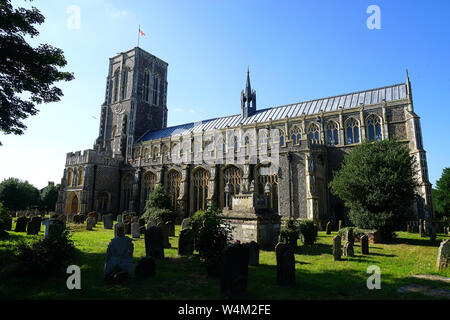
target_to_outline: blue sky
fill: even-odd
[[[450,150],[448,141],[450,112],[450,29],[448,16],[450,1],[330,1],[197,0],[125,1],[101,0],[35,0],[31,4],[39,9],[47,19],[38,29],[41,33],[38,37],[30,40],[32,44],[47,43],[63,49],[69,65],[64,69],[75,73],[75,81],[58,84],[65,94],[60,102],[39,106],[40,113],[26,120],[27,130],[23,136],[0,135],[0,180],[11,176],[26,180],[41,188],[51,181],[59,183],[63,173],[66,153],[91,148],[98,133],[100,106],[104,99],[108,58],[137,45],[138,24],[147,35],[140,40],[141,47],[169,63],[168,92],[169,126],[199,120],[240,113],[240,92],[245,87],[246,72],[249,65],[253,89],[257,90],[257,108],[264,108],[405,82],[405,68],[409,69],[416,113],[421,117],[424,144],[427,154],[430,179],[433,184],[441,175],[443,168],[450,166]],[[365,23],[371,15],[365,11],[371,4],[380,7],[381,29],[370,30]],[[80,9],[80,28],[69,28],[66,21],[74,15],[67,10],[73,5]],[[29,7],[31,3],[21,0],[14,0],[13,5]]]

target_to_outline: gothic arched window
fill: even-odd
[[[156,161],[156,160],[158,156],[158,148],[159,147],[155,146],[152,149],[152,160],[155,161]]]
[[[67,171],[67,178],[66,185],[68,186],[72,186],[73,174],[73,172],[71,168],[70,167]]]
[[[278,176],[274,166],[270,163],[268,164],[261,164],[257,169],[257,190],[260,197],[267,197],[268,203],[268,208],[278,211]]]
[[[279,130],[279,138],[280,146],[285,146],[286,144],[286,139],[285,134],[283,130]]]
[[[148,199],[148,198],[151,193],[154,189],[156,185],[156,181],[157,179],[156,174],[150,171],[149,171],[145,173],[142,179],[143,179],[142,188],[144,200],[144,204],[146,199],[147,201]]]
[[[209,175],[208,171],[201,167],[194,171],[193,178],[193,199],[194,211],[196,211],[207,208],[208,186],[209,179]]]
[[[356,119],[352,118],[349,118],[346,122],[346,132],[347,144],[359,143],[360,142],[359,133],[359,123]]]
[[[84,175],[84,169],[83,167],[79,167],[78,170],[78,185],[83,185]]]
[[[229,208],[231,208],[232,197],[230,196],[240,193],[240,189],[242,174],[242,170],[236,166],[230,165],[224,170],[224,190],[228,185],[229,193],[227,198],[224,192],[224,205]],[[225,203],[227,201],[228,199],[228,203]]]
[[[132,198],[132,194],[133,178],[132,174],[126,174],[123,179],[122,191],[123,197],[123,210],[128,211],[129,207],[129,204]]]
[[[378,140],[376,141],[382,140],[381,121],[380,117],[377,116],[373,114],[367,118],[367,123],[368,139],[371,141]]]
[[[326,130],[327,134],[327,144],[330,146],[338,145],[339,143],[339,136],[338,132],[339,127],[337,123],[334,121],[329,121],[327,124]]]
[[[301,135],[301,131],[297,126],[293,126],[290,131],[290,135],[294,145],[299,145],[300,143]]]
[[[318,125],[315,123],[311,123],[308,128],[307,132],[308,140],[309,140],[313,143],[319,143],[320,140],[319,135],[320,130]]]
[[[158,75],[156,73],[153,77],[153,81],[152,96],[152,104],[154,105],[158,105],[159,103],[160,84],[160,79]]]
[[[150,89],[150,72],[147,68],[144,72],[144,86],[143,97],[144,101],[149,101]]]
[[[121,100],[127,99],[126,98],[127,94],[127,90],[128,72],[128,68],[124,68],[122,73],[121,94]]]
[[[175,210],[177,209],[177,200],[180,193],[181,175],[178,171],[173,169],[174,170],[169,171],[168,176],[168,183],[167,188],[168,186],[168,192],[170,196],[171,200],[172,209]]]
[[[118,99],[119,85],[119,69],[117,69],[114,74],[114,82],[113,100],[115,103]]]

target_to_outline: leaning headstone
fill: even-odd
[[[342,229],[343,223],[343,221],[341,220],[339,220],[339,227],[338,225],[339,230]]]
[[[450,268],[450,238],[446,240],[441,242],[438,252],[437,263],[437,270],[443,270],[449,268]]]
[[[32,220],[28,222],[27,227],[27,234],[30,235],[37,235],[39,232],[41,228],[41,224],[42,220],[41,218],[36,216],[31,219]]]
[[[181,226],[181,230],[187,229],[190,228],[190,219],[188,218],[186,218],[182,220]]]
[[[140,259],[137,264],[135,270],[135,275],[138,277],[154,277],[156,273],[156,265],[155,261],[153,257],[145,257],[141,259]]]
[[[256,266],[259,265],[259,257],[260,249],[258,243],[254,241],[250,241],[252,242],[248,243],[249,251],[249,257],[248,264],[252,266]]]
[[[342,255],[341,242],[341,237],[337,235],[333,239],[333,257],[335,261],[336,261],[340,260]]]
[[[108,246],[105,265],[104,270],[104,279],[109,280],[113,278],[116,274],[123,272],[130,274],[133,266],[132,261],[133,254],[133,250],[134,250],[132,241],[130,238],[123,235],[123,226],[118,231],[119,236],[111,240]]]
[[[104,229],[113,229],[113,218],[112,214],[106,214],[108,215],[103,215],[103,218],[102,216],[103,221]]]
[[[277,266],[277,284],[282,286],[286,285],[295,284],[295,261],[294,252],[291,246],[283,243],[278,243],[275,247]]]
[[[367,235],[362,235],[360,239],[361,249],[361,253],[365,255],[368,255],[369,253],[369,240]]]
[[[135,221],[137,222],[132,222],[131,225],[131,233],[133,238],[140,238],[140,226],[139,222]]]
[[[164,257],[163,236],[161,228],[156,226],[149,226],[151,227],[147,229],[145,233],[145,242],[146,256],[151,256],[158,259],[163,259]]]
[[[179,237],[178,248],[178,254],[181,255],[192,255],[194,251],[194,234],[192,230],[190,229],[185,229],[180,231]]]
[[[223,264],[221,276],[221,294],[228,297],[245,293],[247,291],[248,273],[248,261],[249,257],[248,246],[238,243],[226,247],[223,252]]]
[[[157,226],[161,228],[162,233],[163,237],[163,248],[171,248],[171,245],[169,241],[169,234],[168,225],[164,223],[159,223]]]
[[[96,219],[93,217],[88,217],[86,221],[86,230],[91,231],[92,231],[96,224]]]
[[[15,232],[26,232],[26,228],[29,220],[28,218],[22,216],[17,219],[16,225]]]
[[[326,234],[329,235],[331,234],[331,223],[329,220],[326,225]]]
[[[343,252],[343,256],[350,257],[354,257],[354,246],[352,242],[348,241],[347,240],[344,246]]]

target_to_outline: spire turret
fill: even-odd
[[[249,72],[249,68],[248,66],[246,85],[245,89],[241,93],[241,114],[243,118],[249,117],[249,116],[253,115],[256,111],[256,91],[251,89],[250,77]]]

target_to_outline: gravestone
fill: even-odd
[[[259,257],[260,249],[258,243],[254,241],[251,241],[251,242],[247,244],[249,248],[249,257],[248,264],[252,266],[256,266],[259,265]]]
[[[113,229],[113,215],[111,214],[106,214],[108,215],[103,215],[102,219],[103,219],[104,230],[105,229]]]
[[[281,286],[295,284],[295,260],[293,248],[289,245],[281,243],[278,243],[275,247],[276,258],[277,264],[277,284]]]
[[[117,217],[117,223],[120,223],[118,222],[123,223],[123,220],[122,215],[119,214]]]
[[[437,263],[437,270],[443,270],[449,268],[450,268],[450,239],[448,239],[441,242],[438,252]]]
[[[348,241],[347,240],[344,246],[343,252],[343,256],[348,257],[354,257],[354,246],[352,242]]]
[[[112,239],[108,246],[107,250],[106,259],[104,270],[104,279],[109,280],[113,278],[117,273],[125,272],[129,275],[133,267],[132,260],[134,247],[131,239],[123,235],[123,227],[118,228],[118,235],[116,238]]]
[[[168,230],[168,236],[170,237],[174,237],[175,235],[175,226],[173,222],[166,222],[166,223]]]
[[[147,229],[145,233],[145,242],[146,256],[150,256],[155,258],[158,259],[163,259],[164,257],[163,236],[161,228],[156,226],[149,226],[151,227]]]
[[[117,237],[117,235],[120,227],[122,229],[125,234],[124,223],[123,225],[121,217],[119,214],[118,218],[121,218],[117,220],[119,221],[114,225],[114,236]]]
[[[326,225],[326,234],[329,235],[331,234],[331,223],[329,220]]]
[[[99,214],[97,212],[93,211],[88,214],[88,218],[90,218],[90,217],[95,219],[95,223],[96,225],[99,219]]]
[[[333,257],[335,261],[336,261],[340,260],[342,255],[341,244],[341,237],[337,235],[333,239]]]
[[[39,232],[41,228],[41,224],[42,220],[40,217],[34,217],[28,222],[27,227],[27,234],[30,235],[37,235]]]
[[[135,275],[138,277],[154,277],[156,274],[156,265],[155,261],[153,257],[145,257],[141,259],[140,259],[137,264],[135,270]]]
[[[86,221],[86,230],[91,231],[92,231],[96,224],[96,219],[93,217],[88,217]]]
[[[136,239],[140,238],[140,226],[139,222],[135,221],[137,222],[132,222],[131,225],[131,233],[133,238],[138,238]]]
[[[169,234],[168,225],[164,223],[159,223],[157,226],[161,228],[163,239],[163,248],[171,248],[171,245],[169,241]]]
[[[348,243],[349,241],[353,246],[354,242],[354,234],[353,229],[349,228],[348,228],[345,235],[345,239]]]
[[[42,225],[46,226],[45,227],[44,234],[44,239],[47,239],[49,236],[49,232],[50,226],[53,222],[48,219],[46,219],[42,221]]]
[[[16,225],[15,232],[26,232],[26,228],[29,220],[27,217],[19,217],[17,220]]]
[[[339,220],[339,227],[338,225],[339,231],[341,229],[343,225],[343,221],[341,220]]]
[[[182,230],[190,228],[190,219],[188,218],[186,218],[182,220],[181,229]]]
[[[407,232],[410,233],[411,233],[411,227],[409,221],[407,224]]]
[[[125,234],[130,235],[131,235],[131,222],[130,222],[127,220],[125,220],[123,224],[124,226],[124,230]]]
[[[361,253],[364,255],[368,255],[369,253],[369,240],[367,235],[362,235],[360,239],[361,249]]]
[[[228,297],[245,293],[247,291],[248,273],[248,269],[249,251],[248,246],[239,243],[235,243],[226,247],[223,252],[223,265],[221,275],[221,294]]]
[[[181,255],[192,255],[194,251],[194,234],[192,230],[190,229],[185,229],[180,231],[179,237],[178,248],[178,254]]]

